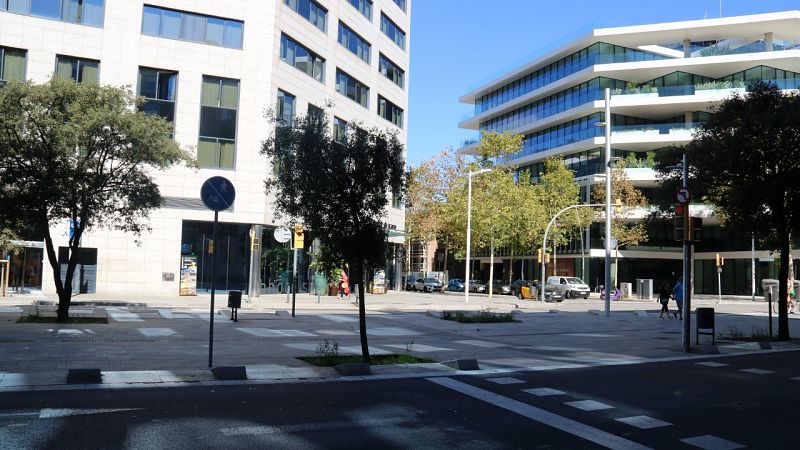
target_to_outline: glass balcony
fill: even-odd
[[[643,125],[611,126],[612,143],[614,137],[640,137],[644,139],[649,136],[674,135],[678,135],[685,134],[690,136],[697,128],[702,123],[694,123],[690,126],[679,123],[673,123],[669,124],[651,124]]]

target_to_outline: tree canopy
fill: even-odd
[[[780,251],[779,279],[786,280],[789,276],[790,236],[797,231],[800,215],[800,159],[797,154],[800,147],[800,96],[792,92],[783,92],[776,84],[761,82],[749,86],[746,95],[734,95],[720,104],[706,123],[702,125],[692,141],[684,148],[688,155],[691,189],[703,193],[702,201],[715,205],[716,211],[726,227],[753,234],[761,241]],[[788,318],[786,302],[779,301],[779,339],[789,340]],[[779,299],[786,299],[787,285],[783,281],[779,286]]]
[[[50,82],[39,85],[28,82],[11,82],[0,89],[0,204],[15,206],[2,209],[3,222],[24,221],[44,234],[47,258],[51,265],[59,299],[58,318],[67,320],[78,246],[84,231],[96,227],[108,227],[138,234],[147,229],[148,213],[162,204],[159,188],[152,177],[153,171],[164,170],[177,163],[194,161],[171,138],[172,127],[166,120],[136,111],[136,98],[130,90],[89,83],[81,84],[55,77]],[[56,222],[70,220],[75,229],[69,242],[70,255],[65,282],[61,278],[59,265],[49,227]]]
[[[263,143],[261,152],[271,158],[272,168],[265,181],[267,193],[275,194],[276,211],[291,221],[303,223],[322,243],[316,265],[326,271],[349,264],[353,272],[350,277],[359,287],[359,308],[362,351],[365,360],[369,362],[364,303],[365,270],[385,266],[388,251],[386,213],[391,195],[402,196],[404,185],[404,147],[394,133],[376,127],[369,129],[356,123],[349,123],[344,138],[337,140],[332,135],[329,123],[324,114],[309,114],[295,119],[291,125],[276,124],[274,135]]]

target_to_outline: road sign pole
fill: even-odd
[[[295,246],[294,251],[292,274],[292,317],[295,317],[295,305],[296,301],[297,281],[297,275],[296,277],[297,269],[298,250]]]
[[[721,303],[721,275],[722,269],[721,267],[717,267],[718,281],[718,303]]]
[[[682,335],[685,353],[691,352],[691,316],[691,256],[692,244],[688,232],[687,221],[684,221],[683,260],[683,314],[684,324]],[[683,186],[688,186],[688,156],[684,151],[682,162],[682,176]],[[689,204],[687,201],[686,206],[685,217],[689,217]]]
[[[213,344],[214,322],[215,296],[216,257],[217,250],[216,248],[211,256],[212,264],[211,296],[210,299],[210,313],[209,344],[208,367],[212,367],[213,355]],[[212,240],[216,245],[218,218],[218,211],[215,210],[212,236]]]

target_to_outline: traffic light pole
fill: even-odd
[[[691,257],[692,243],[689,231],[688,220],[684,220],[683,260],[683,281],[682,285],[683,293],[683,312],[684,324],[682,336],[684,349],[687,353],[691,352],[691,315],[691,291],[690,287],[691,279]],[[682,162],[682,170],[683,186],[688,188],[688,156],[684,151]],[[685,217],[689,218],[689,204],[687,201],[686,206]]]

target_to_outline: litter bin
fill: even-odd
[[[767,302],[776,301],[778,294],[779,284],[777,279],[762,279],[761,283],[764,299]]]
[[[231,314],[231,320],[238,321],[238,310],[241,306],[242,291],[229,291],[228,296],[228,307],[232,309]]]
[[[715,313],[714,308],[705,307],[696,309],[696,344],[699,344],[699,334],[712,335],[712,344],[715,344]]]

